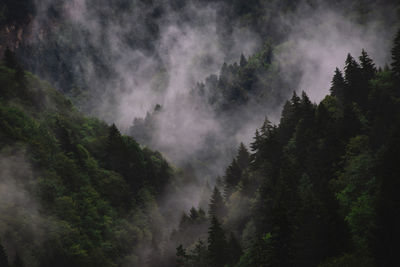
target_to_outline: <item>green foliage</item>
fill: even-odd
[[[400,110],[395,78],[389,70],[377,70],[366,52],[362,51],[359,64],[352,56],[348,55],[343,76],[337,68],[332,82],[331,93],[318,106],[312,103],[304,92],[300,97],[295,93],[284,106],[279,126],[273,126],[268,120],[256,131],[248,166],[241,169],[238,155],[226,169],[225,185],[228,189],[227,208],[227,217],[223,217],[224,227],[239,233],[245,246],[241,258],[229,263],[239,266],[395,266],[396,258],[393,248],[398,248],[397,239],[399,235],[395,196],[398,189],[398,164],[394,163],[398,156],[398,142]],[[242,187],[254,177],[260,181],[255,195],[245,193]],[[241,212],[242,216],[235,214],[246,208],[237,204],[241,202],[252,209],[250,213]],[[251,197],[250,201],[246,200],[246,196]]]
[[[25,228],[15,229],[10,238],[10,244],[18,250],[25,249],[24,254],[17,257],[15,264],[21,266],[28,256],[33,266],[115,266],[132,254],[132,250],[139,244],[150,244],[152,240],[151,233],[158,231],[157,227],[163,223],[153,194],[159,194],[173,176],[170,166],[160,154],[147,149],[143,150],[131,137],[121,135],[115,124],[109,127],[97,120],[85,117],[74,109],[70,102],[49,86],[28,73],[16,74],[20,72],[0,65],[0,80],[2,91],[0,102],[0,145],[2,153],[5,146],[20,147],[27,151],[28,163],[35,171],[35,178],[30,183],[31,192],[34,198],[43,209],[40,213],[42,219],[38,220],[24,208],[16,206],[16,210],[24,215],[28,224],[35,222],[42,224],[48,223],[57,230],[43,238],[43,243],[39,246],[34,239],[26,237]],[[7,208],[0,219],[1,225],[21,225],[20,216],[13,219]],[[26,243],[23,247],[19,237]],[[40,106],[29,105],[39,102]]]

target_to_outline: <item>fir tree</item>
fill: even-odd
[[[228,167],[226,171],[226,174],[224,178],[225,181],[224,196],[227,201],[228,199],[233,192],[236,185],[240,182],[242,173],[242,170],[239,165],[236,159],[234,159],[230,165]]]
[[[391,64],[393,73],[397,81],[400,77],[400,30],[399,30],[396,35],[394,42],[394,45],[391,52],[392,54],[392,62]]]
[[[250,161],[250,156],[249,152],[246,147],[243,143],[240,143],[238,151],[237,159],[237,163],[239,166],[241,170],[242,170],[246,169],[249,165]]]
[[[358,101],[360,97],[360,94],[363,94],[363,89],[361,83],[363,81],[362,76],[361,68],[360,66],[353,57],[349,54],[348,55],[345,64],[344,72],[345,76],[345,80],[347,87],[346,89],[345,100],[349,102],[349,103]]]
[[[220,192],[217,187],[214,187],[214,190],[210,200],[209,209],[209,214],[210,218],[216,217],[217,218],[223,218],[226,214],[226,207]]]
[[[344,103],[345,103],[346,89],[346,84],[341,71],[337,68],[336,67],[335,73],[332,80],[330,89],[331,95],[336,97],[340,105],[343,107]]]
[[[363,48],[361,56],[359,57],[361,68],[362,73],[363,75],[364,81],[368,81],[374,78],[377,72],[377,70],[373,61],[369,56],[365,50]]]

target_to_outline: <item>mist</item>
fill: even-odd
[[[57,29],[62,29],[66,37],[73,39],[82,49],[70,59],[83,74],[76,86],[85,89],[76,102],[80,109],[109,123],[115,123],[123,133],[131,134],[135,119],[144,120],[151,119],[152,127],[146,142],[141,144],[160,151],[173,164],[185,170],[191,169],[196,179],[168,189],[162,197],[161,213],[168,216],[168,233],[178,224],[182,212],[199,205],[204,199],[204,186],[208,181],[213,187],[217,176],[223,176],[226,167],[235,155],[238,145],[242,142],[249,146],[253,139],[254,133],[266,117],[275,124],[279,123],[282,106],[294,91],[305,91],[315,103],[322,100],[328,92],[335,67],[343,68],[348,52],[357,58],[364,48],[378,65],[383,66],[390,61],[389,52],[395,26],[387,27],[395,12],[385,7],[379,8],[368,17],[367,23],[362,24],[343,10],[320,5],[316,7],[304,3],[294,11],[275,19],[289,30],[285,34],[285,41],[275,46],[273,50],[273,66],[279,70],[287,86],[283,88],[272,85],[281,97],[263,102],[256,96],[251,96],[247,103],[232,110],[230,114],[221,114],[211,105],[193,93],[197,83],[203,82],[211,75],[219,75],[223,64],[238,62],[242,54],[247,57],[259,52],[268,38],[232,20],[232,30],[229,34],[230,46],[222,45],[219,24],[218,4],[202,4],[192,1],[177,9],[171,4],[163,4],[159,15],[154,15],[154,26],[141,24],[150,11],[141,1],[132,1],[127,7],[125,12],[116,16],[105,1],[75,0],[64,3],[60,1],[56,9],[62,13],[65,25],[52,25]],[[39,8],[34,28],[39,37],[52,19],[47,12],[52,1],[36,1]],[[4,188],[14,191],[20,190],[14,185],[4,184]],[[153,34],[150,47],[146,47],[142,44]],[[158,29],[153,32],[148,30],[153,26]],[[230,216],[240,218],[239,212]],[[262,73],[258,76],[267,76],[269,73]],[[140,136],[132,136],[140,141]],[[145,247],[143,254],[148,252]]]
[[[23,149],[6,147],[1,150],[0,156],[0,234],[3,237],[1,241],[7,252],[9,258],[9,262],[12,263],[16,254],[30,262],[30,266],[37,266],[36,260],[38,255],[34,255],[35,249],[43,244],[51,234],[48,233],[55,230],[54,225],[48,217],[42,215],[40,204],[34,193],[37,189],[33,171],[26,153]]]
[[[349,53],[357,60],[363,48],[369,54],[377,66],[382,67],[391,62],[389,51],[390,51],[394,34],[397,29],[395,22],[395,10],[385,5],[380,6],[370,13],[366,14],[366,18],[352,17],[347,14],[348,10],[330,8],[322,4],[315,8],[303,4],[296,13],[283,20],[289,25],[290,31],[287,37],[288,42],[284,44],[281,53],[277,54],[277,59],[287,75],[287,80],[291,82],[291,76],[295,73],[300,73],[299,83],[294,89],[299,92],[305,91],[314,102],[320,102],[328,93],[335,68],[343,69],[346,58]]]

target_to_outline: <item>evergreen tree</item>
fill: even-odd
[[[125,160],[123,153],[124,149],[124,145],[121,133],[115,125],[116,124],[112,124],[109,128],[109,132],[107,140],[106,149],[106,161],[109,168],[116,171],[121,170],[123,161]]]
[[[346,92],[346,84],[341,71],[337,68],[336,67],[335,73],[332,80],[331,85],[330,91],[332,96],[335,96],[338,100],[338,101],[342,108],[345,102]]]
[[[392,54],[392,62],[391,64],[393,73],[397,82],[400,78],[400,30],[399,30],[396,35],[395,39],[394,40],[394,44],[391,52]]]
[[[220,192],[217,187],[214,187],[214,189],[210,200],[209,209],[209,214],[210,218],[213,218],[214,217],[222,219],[226,214],[226,207]]]
[[[250,156],[249,152],[246,147],[243,143],[240,143],[237,156],[237,163],[239,166],[241,170],[242,170],[246,169],[249,165],[250,161]]]
[[[362,75],[361,68],[360,66],[353,57],[349,54],[348,55],[346,59],[344,71],[344,76],[347,87],[346,89],[345,100],[350,103],[353,102],[357,102],[360,96],[360,94],[364,94],[363,89],[361,84],[363,80]]]
[[[359,57],[361,68],[362,73],[363,75],[364,81],[368,81],[367,82],[374,78],[377,72],[377,70],[373,61],[369,56],[365,50],[363,48],[361,56]]]
[[[208,253],[210,266],[215,267],[222,267],[226,264],[227,260],[227,243],[225,238],[225,234],[217,218],[214,215],[211,220],[211,225],[208,231]]]
[[[236,159],[234,159],[230,165],[228,167],[226,171],[226,174],[224,178],[225,181],[224,194],[225,199],[228,200],[230,196],[233,192],[237,184],[240,182],[242,174],[242,170],[239,165]]]

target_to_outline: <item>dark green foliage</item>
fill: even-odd
[[[400,238],[400,231],[399,227],[400,219],[399,207],[400,203],[398,197],[398,189],[400,185],[399,175],[400,171],[398,160],[400,152],[398,137],[400,133],[399,120],[399,112],[396,115],[396,124],[386,140],[384,145],[378,156],[377,168],[376,173],[380,188],[376,203],[376,231],[374,231],[375,239],[371,240],[372,246],[376,260],[377,266],[396,266],[398,254],[395,252],[399,250],[398,238]]]
[[[397,266],[400,235],[399,192],[400,80],[400,31],[394,42],[391,68],[377,69],[364,49],[357,60],[348,54],[343,72],[337,69],[332,80],[331,94],[317,105],[312,103],[305,93],[293,95],[285,104],[279,126],[267,121],[256,131],[250,154],[243,144],[213,191],[207,216],[203,209],[193,207],[182,215],[179,227],[172,235],[170,241],[180,245],[176,252],[178,266],[332,266]],[[40,205],[39,215],[45,219],[46,233],[39,245],[25,232],[30,216],[13,217],[25,207],[1,207],[0,225],[16,226],[12,231],[2,232],[8,246],[24,253],[15,255],[14,266],[33,264],[40,266],[166,266],[159,225],[166,225],[157,206],[165,186],[172,179],[173,171],[160,153],[139,146],[135,139],[123,135],[115,125],[108,126],[101,122],[83,116],[75,110],[70,101],[23,69],[14,52],[7,48],[0,72],[0,151],[7,157],[18,149],[26,151],[27,162],[34,170],[32,181],[26,182],[29,192]],[[138,26],[126,32],[126,47],[152,54],[161,36],[159,26],[166,11],[171,9],[179,22],[191,21],[179,12],[190,5],[214,4],[217,19],[216,26],[221,49],[232,49],[233,27],[253,31],[271,39],[254,56],[241,56],[238,63],[223,64],[218,75],[212,75],[194,88],[191,97],[197,97],[209,103],[217,116],[225,119],[228,134],[236,132],[231,121],[247,105],[278,107],[289,89],[284,78],[291,75],[298,81],[296,74],[282,73],[273,58],[275,50],[290,30],[279,18],[304,6],[302,1],[238,1],[215,0],[177,1],[134,1],[118,0],[109,8],[114,18],[101,20],[100,36],[108,33],[107,24],[124,27],[124,18],[140,5],[143,14],[134,19]],[[63,20],[64,1],[54,1],[45,12],[50,16],[45,38],[22,43],[17,55],[32,70],[59,85],[61,89],[70,92],[76,87],[86,88],[95,87],[118,77],[109,62],[108,47],[96,48],[85,31]],[[31,19],[35,12],[33,0],[5,0],[0,3],[0,25],[20,27]],[[161,106],[157,105],[143,120],[137,118],[128,133],[142,142],[151,144]],[[357,1],[347,9],[350,14],[365,20],[382,1]],[[312,9],[321,3],[347,8],[348,1],[307,1]],[[8,266],[6,252],[0,244],[0,266]],[[92,86],[84,79],[91,70],[98,79]],[[94,18],[106,10],[94,6],[90,11]],[[93,70],[85,69],[84,57],[95,63]],[[135,250],[152,252],[142,260]],[[353,14],[355,6],[363,11]],[[224,189],[224,199],[218,188]],[[78,38],[81,43],[70,43]],[[161,61],[159,72],[164,72]],[[226,238],[224,229],[231,234]],[[211,217],[211,226],[206,230]]]
[[[332,96],[336,97],[338,101],[341,105],[343,107],[345,99],[346,93],[346,85],[343,76],[341,72],[338,68],[336,68],[335,73],[332,80],[331,85],[330,91]]]
[[[227,167],[226,172],[224,178],[224,196],[226,201],[228,201],[231,194],[235,191],[240,188],[243,193],[250,193],[253,185],[250,183],[248,175],[248,169],[250,165],[250,154],[249,152],[243,143],[241,143],[238,149],[236,158],[234,158],[231,164]]]
[[[242,142],[239,146],[237,158],[237,163],[239,167],[243,170],[244,170],[249,167],[250,161],[250,156],[249,152],[243,143]]]
[[[225,182],[225,186],[224,195],[225,199],[228,199],[232,193],[234,189],[241,180],[242,176],[242,170],[239,165],[236,159],[234,159],[230,165],[228,167],[226,171],[226,174],[224,178]]]
[[[0,65],[0,86],[1,90],[0,107],[0,148],[3,157],[7,158],[7,151],[20,150],[26,151],[26,164],[34,168],[34,179],[29,182],[29,193],[43,210],[40,211],[40,225],[49,225],[49,233],[39,239],[44,242],[39,244],[25,232],[30,232],[23,227],[7,234],[7,243],[17,250],[24,250],[24,255],[29,255],[35,261],[31,266],[114,266],[121,263],[132,253],[132,249],[140,243],[150,247],[157,242],[154,238],[150,239],[145,233],[152,232],[156,233],[160,224],[156,198],[163,190],[172,177],[173,173],[169,165],[160,153],[145,149],[141,149],[134,139],[121,134],[115,125],[109,126],[95,119],[85,117],[74,109],[70,102],[58,92],[29,73],[19,70],[13,70]],[[23,207],[16,205],[15,212],[22,213],[24,219],[3,213],[0,219],[2,225],[13,225],[21,220],[30,227],[36,227],[34,223],[38,220]],[[15,259],[17,266],[27,265],[26,259],[18,254]],[[199,211],[205,219],[205,213]],[[20,85],[22,80],[26,86]],[[4,207],[0,206],[2,213]],[[135,264],[139,264],[139,258]]]
[[[283,109],[280,124],[274,127],[267,119],[256,132],[250,157],[236,157],[226,170],[225,181],[227,199],[227,217],[223,217],[224,227],[237,232],[245,245],[242,256],[228,264],[240,266],[395,266],[397,262],[395,253],[398,249],[399,229],[398,202],[395,196],[400,186],[397,178],[400,172],[396,163],[400,149],[398,145],[400,110],[395,78],[389,69],[378,71],[366,52],[362,51],[359,63],[349,55],[346,61],[344,78],[340,70],[336,69],[330,93],[318,106],[312,103],[304,92],[300,97],[295,92]],[[238,211],[234,201],[246,197],[242,187],[252,178],[260,181],[256,196],[252,196],[253,204],[251,214],[245,215],[246,227],[237,221]],[[233,257],[231,250],[240,250],[240,245],[234,241],[227,241],[229,259]],[[239,158],[246,158],[245,176]],[[238,154],[246,155],[242,145]]]
[[[362,72],[364,80],[367,82],[374,78],[377,72],[377,70],[374,63],[373,64],[373,60],[370,58],[365,50],[362,50],[361,56],[359,58]]]

